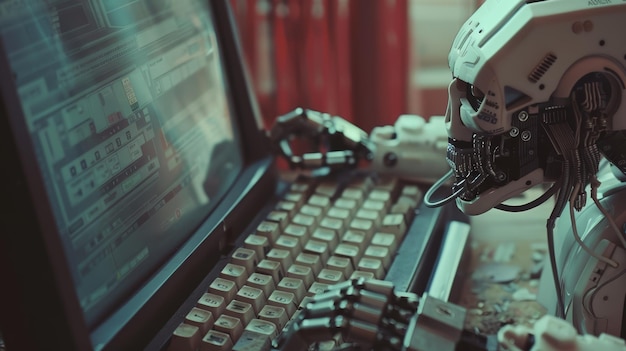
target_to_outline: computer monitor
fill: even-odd
[[[1,330],[8,350],[139,350],[148,345],[202,280],[236,235],[244,229],[237,217],[257,211],[244,197],[262,197],[272,192],[275,174],[254,101],[249,89],[227,0],[80,0],[0,2],[0,152],[4,209],[1,216],[0,254]]]

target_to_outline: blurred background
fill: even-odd
[[[239,29],[245,56],[266,126],[270,128],[277,116],[288,112],[299,106],[340,116],[356,124],[367,132],[377,125],[393,124],[399,115],[409,113],[426,117],[445,114],[447,103],[447,89],[451,76],[447,63],[448,52],[458,29],[480,4],[483,0],[231,0]]]

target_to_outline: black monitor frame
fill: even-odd
[[[137,350],[145,348],[207,275],[209,269],[245,228],[246,224],[239,219],[254,217],[264,199],[274,193],[277,176],[267,140],[263,132],[262,120],[247,76],[229,0],[205,0],[212,9],[218,38],[220,42],[227,79],[233,99],[233,107],[243,142],[244,168],[233,189],[167,264],[132,298],[92,331],[87,327],[78,300],[49,205],[43,181],[35,161],[35,156],[19,101],[14,80],[4,47],[0,42],[0,149],[2,198],[5,203],[0,218],[0,329],[8,350]]]

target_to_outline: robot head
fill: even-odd
[[[597,169],[602,152],[613,148],[615,142],[603,144],[614,132],[626,129],[626,104],[622,103],[626,79],[626,47],[621,34],[626,28],[623,19],[626,12],[626,4],[590,6],[585,2],[567,0],[511,1],[491,0],[482,5],[459,31],[449,55],[449,63],[454,78],[449,87],[449,100],[446,117],[449,140],[447,158],[454,175],[453,192],[459,208],[469,215],[482,213],[540,183],[566,181],[583,189]]]

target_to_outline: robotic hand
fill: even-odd
[[[356,126],[342,118],[311,110],[299,108],[279,117],[269,133],[269,138],[279,154],[283,156],[292,168],[335,170],[359,166],[361,160],[367,163],[366,167],[379,173],[391,173],[395,176],[431,184],[444,175],[449,167],[446,162],[445,157],[447,138],[443,116],[433,116],[427,121],[422,117],[414,115],[401,115],[393,126],[382,126],[374,128],[370,135]],[[313,142],[314,151],[296,155],[290,143],[298,140],[302,141]]]
[[[272,346],[274,350],[375,350],[402,351],[449,351],[462,350],[466,351],[493,350],[497,348],[485,338],[463,331],[466,312],[464,308],[425,295],[420,298],[415,294],[395,292],[392,285],[384,281],[360,279],[346,282],[332,286],[324,293],[317,295],[285,328],[279,338],[275,339]],[[626,351],[624,340],[604,334],[599,337],[578,335],[571,324],[551,316],[543,316],[532,329],[522,326],[507,326],[501,329],[497,337],[500,350],[521,351],[544,351],[587,350]]]

